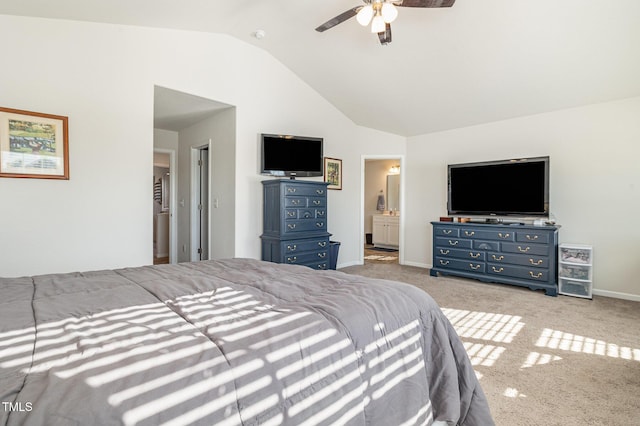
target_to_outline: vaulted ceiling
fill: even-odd
[[[189,30],[228,34],[265,50],[278,59],[357,124],[406,136],[416,135],[640,95],[640,0],[621,0],[606,2],[598,0],[457,0],[453,7],[437,9],[400,8],[398,19],[392,24],[393,42],[382,47],[374,34],[351,19],[323,33],[314,30],[318,25],[359,4],[363,0],[172,0],[1,0],[0,14],[9,14]],[[263,29],[265,36],[261,40],[252,35]]]

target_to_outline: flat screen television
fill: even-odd
[[[265,134],[261,134],[261,173],[276,176],[302,177],[323,176],[323,138],[286,135]]]
[[[549,216],[549,157],[537,157],[484,162],[460,164],[452,164],[448,166],[448,215],[545,216]]]

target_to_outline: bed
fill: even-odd
[[[493,425],[489,408],[460,339],[434,301],[422,290],[404,283],[366,278],[335,271],[315,271],[302,266],[284,265],[249,259],[224,260],[17,278],[0,278],[0,424],[13,425],[185,425],[335,425]]]

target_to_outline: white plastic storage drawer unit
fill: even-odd
[[[559,248],[559,257],[558,261],[559,265],[559,294],[592,299],[592,276],[593,254],[592,246],[575,244],[566,244],[562,243]]]

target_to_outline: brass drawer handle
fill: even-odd
[[[448,260],[444,261],[446,260],[441,260],[439,261],[441,265],[448,265],[450,262]]]
[[[474,254],[473,252],[469,252],[470,257],[471,257],[475,259],[479,258],[481,255],[481,253]]]
[[[287,214],[289,217],[294,217],[296,216],[296,212],[294,212],[288,211]]]
[[[496,256],[495,254],[491,256],[493,257],[492,258],[497,261],[501,261],[504,260],[504,256],[503,255],[499,256]]]
[[[318,216],[323,217],[324,217],[325,213],[325,211],[321,210],[322,211],[318,211],[317,214]]]
[[[492,267],[492,270],[497,273],[500,273],[504,271],[504,268],[502,267],[501,266],[498,270],[496,267]]]
[[[527,247],[523,249],[521,246],[518,246],[518,250],[521,252],[525,253],[529,251],[530,249],[530,247]]]
[[[318,245],[321,247],[326,247],[327,244],[326,241],[321,241],[323,242],[318,242]]]
[[[537,235],[532,236],[527,234],[526,237],[529,240],[537,240],[539,236]]]
[[[297,190],[297,188],[294,188],[288,187],[287,190],[289,193],[295,193]]]
[[[316,222],[316,226],[319,228],[323,227],[324,226],[324,222]]]
[[[498,237],[505,239],[510,237],[510,234],[508,233],[504,234],[500,233],[498,233]]]
[[[449,240],[449,244],[453,246],[456,246],[459,242],[458,240],[452,241],[453,240]]]
[[[296,224],[288,224],[288,228],[292,230],[296,228]]]
[[[541,265],[544,261],[541,259],[540,259],[536,261],[534,261],[534,260],[530,258],[529,260],[532,265]]]
[[[313,200],[313,204],[316,205],[320,205],[321,203],[321,201],[317,200]]]
[[[287,259],[288,263],[295,263],[297,261],[297,257],[295,256],[291,257],[288,257]]]
[[[293,205],[298,205],[300,204],[300,200],[296,199],[295,199],[291,201]]]
[[[475,231],[466,231],[464,232],[466,236],[471,236],[475,235]]]
[[[480,268],[481,266],[480,264],[476,265],[475,265],[471,263],[469,265],[471,269],[476,270]]]
[[[327,267],[326,263],[323,263],[318,265],[318,269],[322,270],[326,270],[327,268]]]
[[[320,195],[324,194],[324,190],[320,189],[317,189],[316,192],[319,196]]]
[[[535,274],[531,271],[529,271],[530,276],[533,278],[539,279],[540,278],[544,275],[543,274],[542,272],[537,272],[539,273]]]
[[[311,213],[307,212],[305,212],[304,217],[305,218],[309,218],[311,217]]]
[[[327,254],[326,252],[324,252],[316,254],[319,256],[317,257],[324,258],[325,258]]]
[[[450,235],[452,232],[452,230],[443,229],[442,232],[446,235]]]
[[[450,250],[446,250],[440,249],[440,253],[444,255],[446,255],[450,253]]]
[[[295,245],[287,245],[287,250],[290,251],[296,251],[297,249],[297,245],[293,244]]]

